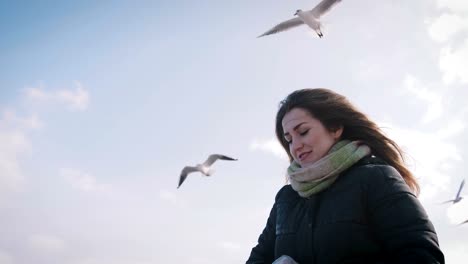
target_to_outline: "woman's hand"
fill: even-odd
[[[282,256],[275,260],[272,264],[298,264],[298,263],[294,261],[295,260],[290,257],[286,255],[282,255]]]

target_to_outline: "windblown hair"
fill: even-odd
[[[406,166],[404,159],[403,152],[396,142],[386,136],[377,125],[350,103],[346,97],[328,89],[320,88],[314,89],[303,89],[295,91],[287,96],[286,99],[280,102],[279,109],[276,116],[276,134],[277,138],[289,156],[290,161],[294,160],[289,149],[289,145],[284,136],[282,121],[285,115],[294,108],[298,108],[306,111],[313,117],[317,119],[330,131],[334,131],[341,126],[343,126],[343,130],[341,138],[353,141],[359,140],[369,146],[372,154],[383,160],[389,165],[393,166],[402,176],[409,187],[416,195],[419,194],[419,186],[415,178]]]

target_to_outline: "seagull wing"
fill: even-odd
[[[459,189],[456,196],[456,199],[460,197],[461,190],[463,189],[465,182],[465,181],[464,179],[460,185]]]
[[[313,9],[309,11],[314,17],[319,18],[327,12],[336,4],[342,1],[340,0],[323,0],[318,4],[313,8]]]
[[[283,22],[275,26],[266,32],[259,36],[258,37],[258,38],[261,37],[268,35],[274,34],[279,32],[284,31],[289,29],[300,25],[304,23],[300,18],[296,17],[289,20]]]
[[[187,178],[188,174],[192,172],[199,171],[196,167],[189,166],[185,166],[187,167],[184,167],[180,175],[178,187],[176,188],[179,188],[185,180]]]
[[[468,223],[468,219],[464,221],[459,224],[460,225],[464,225],[462,224]]]
[[[219,159],[224,160],[238,160],[224,155],[218,154],[213,154],[208,157],[208,159],[202,164],[205,166],[211,166],[215,161]]]
[[[440,203],[442,204],[451,203],[455,201],[453,200],[449,200],[447,201]]]

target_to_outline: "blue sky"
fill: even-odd
[[[305,26],[265,38],[255,38],[277,23],[291,17],[295,10],[312,8],[314,2],[300,0],[275,3],[264,1],[238,1],[230,3],[215,1],[141,1],[137,4],[126,1],[32,2],[0,1],[0,228],[0,264],[45,263],[85,264],[126,263],[237,263],[245,261],[263,227],[277,191],[283,184],[287,162],[274,138],[274,119],[278,103],[291,91],[307,87],[327,87],[342,93],[373,119],[406,150],[411,168],[419,179],[422,190],[420,198],[435,225],[448,263],[462,263],[468,256],[467,226],[455,227],[468,217],[468,201],[451,206],[439,206],[440,202],[452,198],[465,175],[466,145],[468,62],[468,6],[464,0],[402,1],[343,1],[324,17],[324,38],[320,39]],[[179,173],[183,166],[201,162],[211,153],[224,153],[240,160],[215,164],[216,172],[212,178],[189,177],[180,189],[176,189]]]

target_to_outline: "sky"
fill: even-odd
[[[281,21],[291,18],[297,9],[310,10],[319,1],[172,1],[0,1],[0,264],[130,264],[179,263],[200,264],[245,262],[265,224],[277,191],[284,185],[288,162],[274,135],[274,121],[279,102],[292,91],[304,88],[325,87],[345,95],[404,149],[408,164],[421,185],[420,199],[436,229],[448,264],[462,264],[468,257],[468,225],[457,226],[468,217],[468,198],[454,205],[440,203],[454,197],[460,183],[466,176],[468,107],[468,2],[464,0],[429,0],[343,1],[323,17],[324,28],[322,40],[306,26],[262,38],[255,38]],[[221,153],[239,160],[215,162],[213,177],[191,176],[177,189],[179,173],[184,166],[203,162],[210,153]]]

